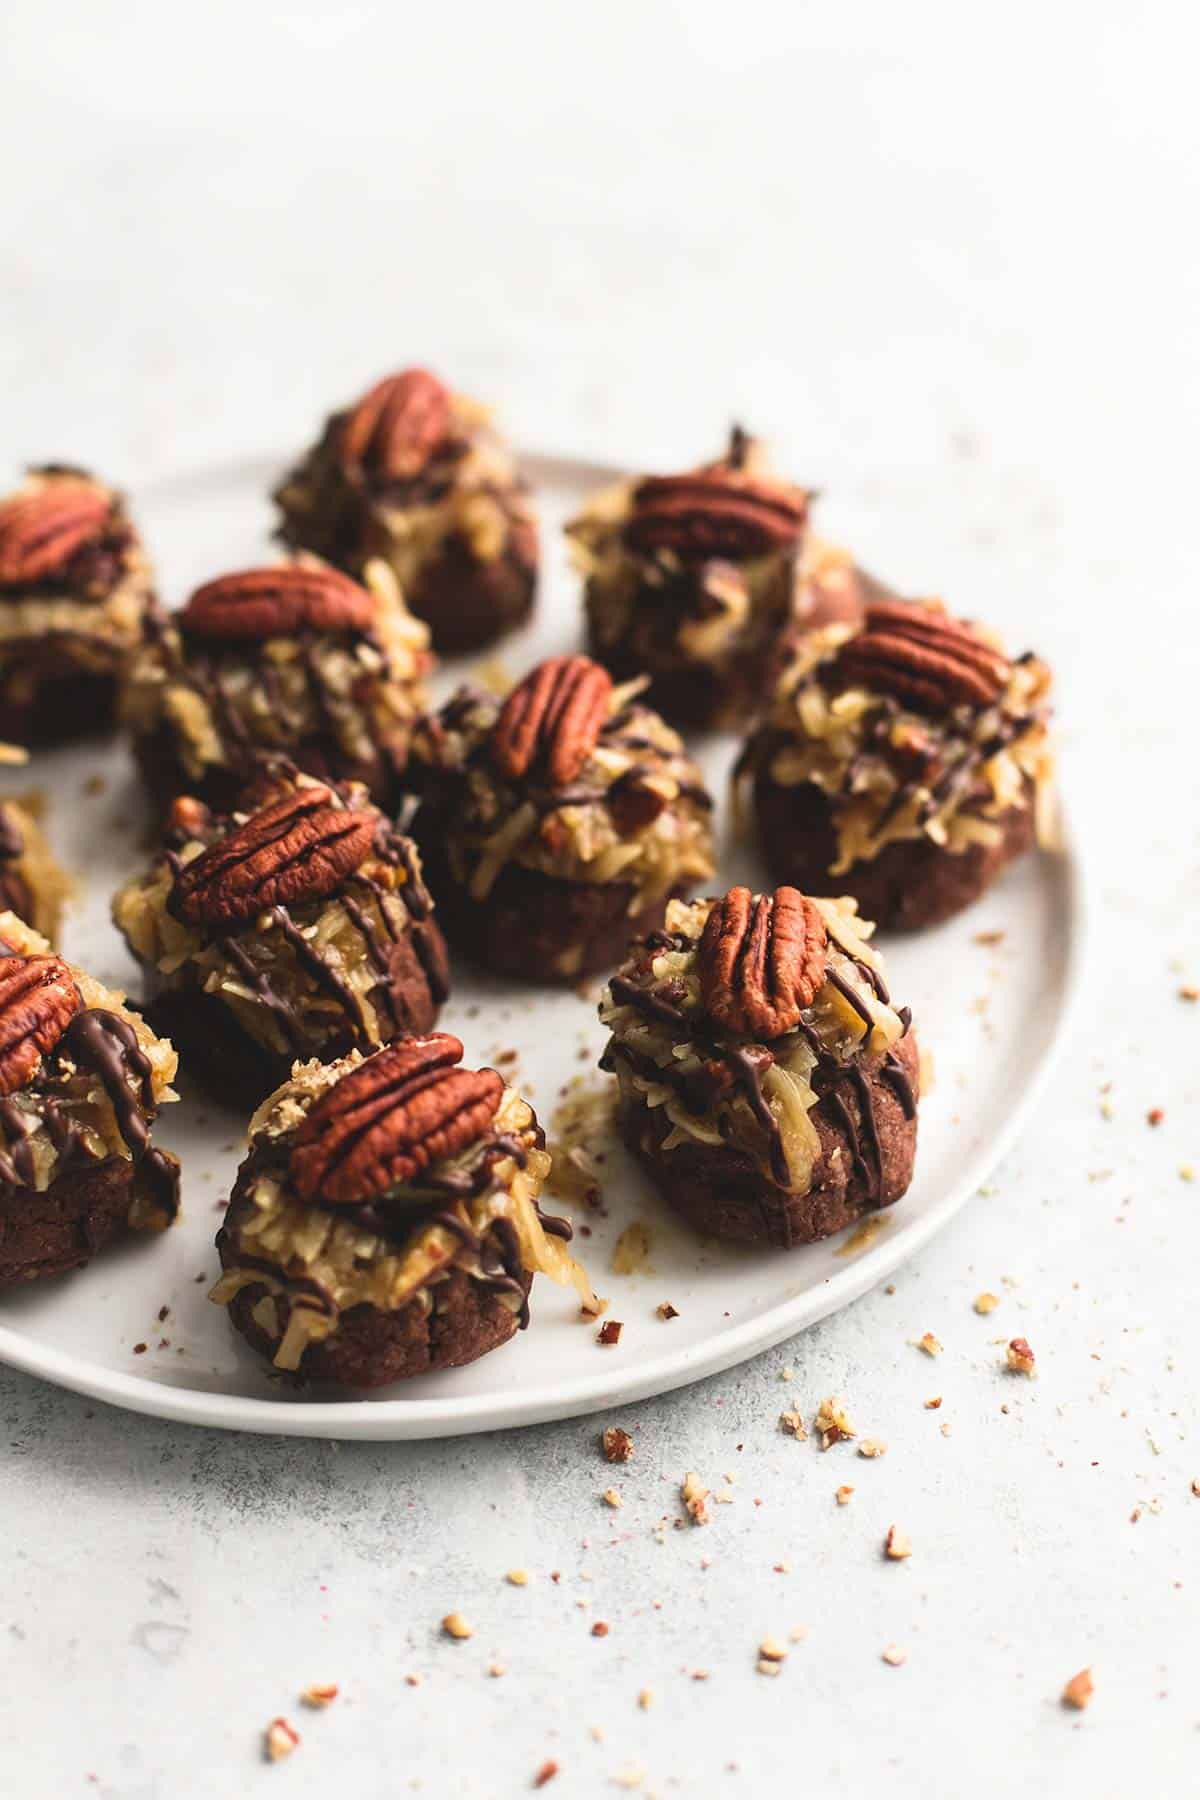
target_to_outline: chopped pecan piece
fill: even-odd
[[[170,898],[170,909],[180,920],[193,925],[233,926],[251,919],[275,905],[326,897],[371,853],[380,815],[337,806],[330,789],[319,785],[290,792],[257,812],[222,840],[179,869]]]
[[[297,1134],[290,1159],[290,1177],[304,1199],[335,1205],[349,1205],[376,1199],[436,1161],[455,1154],[480,1138],[493,1121],[505,1084],[494,1070],[470,1071],[454,1067],[463,1055],[462,1043],[448,1034],[436,1033],[426,1037],[407,1039],[389,1046],[343,1077],[311,1110]]]
[[[719,468],[687,475],[647,478],[634,490],[632,514],[624,529],[626,545],[644,555],[666,550],[687,561],[721,559],[737,562],[797,545],[807,518],[807,497],[802,490],[743,480],[732,481]]]
[[[63,567],[81,549],[101,535],[111,511],[111,497],[101,489],[83,482],[56,481],[32,492],[17,495],[0,506],[0,588],[38,582]]]
[[[755,897],[745,887],[736,887],[714,904],[704,927],[697,958],[702,999],[709,1015],[727,1029],[769,1041],[794,1029],[824,982],[827,931],[817,906],[793,887],[781,886],[772,895]]]
[[[259,641],[308,631],[322,633],[360,633],[370,630],[376,618],[376,602],[369,591],[336,569],[304,564],[283,564],[277,567],[256,569],[225,575],[196,589],[179,615],[179,626],[189,636],[206,640]]]
[[[418,367],[384,378],[371,389],[346,416],[341,425],[339,448],[342,463],[349,468],[360,468],[380,477],[404,480],[419,474],[449,434],[451,419],[449,390],[432,374]]]
[[[37,1071],[43,1056],[52,1050],[83,1003],[68,966],[57,956],[39,955],[27,957],[9,956],[0,961],[0,1096],[11,1095],[27,1085]]]
[[[838,680],[884,693],[922,713],[941,714],[961,704],[981,710],[994,703],[1004,691],[1012,670],[1007,658],[984,642],[972,629],[933,606],[913,602],[879,601],[868,607],[864,629],[841,647],[833,667]]]
[[[585,656],[550,658],[536,667],[509,695],[495,722],[491,740],[491,757],[502,776],[517,782],[539,767],[552,787],[560,787],[575,779],[596,744],[607,716],[613,681],[605,669]]]

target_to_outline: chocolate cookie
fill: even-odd
[[[0,740],[46,746],[96,732],[112,725],[117,689],[140,642],[145,617],[153,605],[152,570],[122,496],[80,468],[52,464],[32,470],[24,485],[0,504]]]
[[[772,691],[801,598],[815,608],[816,596],[800,575],[810,495],[772,473],[759,446],[736,429],[725,457],[686,474],[630,480],[602,493],[567,527],[575,559],[583,574],[590,650],[619,681],[648,673],[650,702],[676,725],[699,727],[729,726],[757,712]]]
[[[538,575],[537,524],[508,447],[489,427],[485,408],[451,391],[427,370],[409,369],[381,380],[353,405],[332,415],[316,443],[274,494],[282,515],[279,535],[288,545],[313,551],[354,575],[379,558],[392,570],[414,614],[429,625],[435,650],[446,655],[478,649],[524,621],[530,614]]]
[[[323,784],[296,773],[263,786],[249,810],[221,817],[191,798],[174,804],[165,844],[146,872],[126,885],[114,899],[114,919],[146,973],[150,1015],[179,1042],[187,1069],[219,1096],[243,1107],[285,1081],[295,1058],[333,1061],[353,1049],[368,1053],[398,1036],[430,1030],[449,991],[448,959],[414,847],[369,800],[361,788]]]
[[[320,779],[361,782],[382,807],[394,804],[414,719],[425,702],[421,681],[431,665],[426,628],[409,613],[385,564],[371,564],[362,583],[309,558],[224,576],[199,588],[177,615],[150,615],[122,697],[122,715],[133,736],[135,756],[151,797],[161,810],[178,794],[188,794],[222,810],[236,807],[248,786],[284,760]]]
[[[619,1081],[622,1134],[672,1205],[703,1234],[784,1248],[817,1240],[901,1198],[911,1183],[917,1136],[918,1053],[907,1010],[893,1007],[878,958],[868,941],[872,928],[847,900],[815,900],[786,885],[763,897],[735,887],[722,899],[670,906],[665,929],[642,940],[605,992],[600,1015],[613,1032],[601,1062]]]
[[[159,1232],[172,1222],[178,1209],[178,1162],[152,1145],[150,1128],[161,1103],[176,1098],[170,1087],[177,1061],[172,1045],[158,1038],[107,989],[50,952],[49,944],[9,911],[0,920],[0,1286],[30,1282],[79,1268],[127,1229]]]
[[[587,1304],[596,1305],[585,1276],[566,1250],[570,1225],[542,1214],[537,1201],[550,1163],[531,1107],[493,1071],[461,1069],[462,1043],[444,1033],[402,1040],[365,1059],[355,1053],[332,1066],[298,1065],[290,1080],[266,1101],[251,1124],[250,1146],[217,1241],[224,1273],[211,1293],[214,1301],[229,1306],[232,1323],[278,1370],[361,1389],[470,1362],[502,1344],[529,1321],[528,1296],[535,1271],[573,1285]]]
[[[1003,868],[1035,843],[1053,840],[1052,761],[1048,736],[1050,673],[1031,653],[1012,661],[979,628],[954,620],[938,605],[874,597],[859,632],[833,631],[798,650],[772,709],[748,740],[739,762],[740,778],[750,783],[760,841],[773,876],[805,888],[848,893],[881,927],[912,928],[938,923],[961,911],[988,888]]]
[[[605,669],[584,657],[553,658],[537,666],[504,701],[466,687],[414,734],[409,777],[422,800],[412,825],[444,927],[456,947],[491,969],[536,982],[567,982],[613,965],[633,933],[660,924],[669,897],[683,893],[712,874],[711,801],[677,734],[637,698],[641,682],[615,689]]]

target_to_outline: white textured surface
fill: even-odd
[[[905,585],[935,587],[1057,659],[1064,730],[1101,905],[1090,1000],[1054,1095],[992,1186],[897,1283],[755,1365],[627,1414],[639,1447],[610,1514],[591,1423],[433,1446],[334,1447],[210,1436],[110,1413],[18,1377],[3,1377],[6,1670],[0,1691],[6,1793],[139,1800],[220,1793],[521,1793],[548,1756],[562,1764],[550,1794],[598,1794],[633,1763],[655,1793],[757,1793],[779,1778],[818,1793],[1181,1793],[1193,1789],[1200,1746],[1194,1665],[1200,1454],[1192,1272],[1200,1245],[1196,1190],[1178,1172],[1200,1158],[1196,1008],[1175,991],[1199,980],[1194,475],[1200,393],[1194,44],[1178,8],[787,6],[455,9],[38,6],[10,0],[4,26],[3,456],[90,459],[126,479],[305,436],[325,406],[391,362],[420,355],[496,401],[522,438],[658,459],[707,449],[733,411],[773,434],[790,467],[827,488],[824,524]],[[874,1463],[779,1436],[782,1398],[840,1391],[889,1452]],[[711,1526],[652,1535],[686,1469],[739,1479]],[[305,1737],[287,1766],[259,1766],[257,1729],[283,1710]],[[992,1338],[1021,1330],[1039,1353],[1037,1382],[1004,1377]],[[809,1625],[777,1680],[753,1673],[758,1641]],[[1097,1698],[1081,1719],[1058,1708],[1061,1682],[1091,1663]],[[345,1695],[327,1715],[302,1714],[297,1689],[328,1676]],[[885,1564],[878,1545],[893,1519],[915,1540],[909,1563]],[[469,1643],[442,1641],[436,1623],[452,1607],[476,1623]],[[947,1346],[935,1364],[905,1343],[928,1328]],[[970,1311],[983,1286],[1004,1295],[990,1321]],[[878,1658],[892,1640],[909,1648],[901,1669]]]

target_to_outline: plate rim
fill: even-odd
[[[967,1160],[960,1175],[924,1214],[885,1236],[824,1281],[708,1338],[707,1342],[664,1353],[614,1375],[598,1373],[502,1395],[386,1400],[282,1401],[174,1385],[104,1367],[78,1355],[38,1343],[14,1327],[0,1323],[0,1363],[82,1396],[139,1414],[210,1429],[240,1430],[260,1435],[368,1441],[416,1441],[547,1423],[657,1396],[737,1366],[849,1305],[919,1252],[973,1196],[1005,1153],[1042,1097],[1073,1024],[1083,988],[1090,934],[1086,861],[1059,793],[1059,845],[1037,855],[1053,868],[1065,900],[1062,919],[1065,953],[1057,1011],[1035,1065],[1028,1071],[1020,1097],[1004,1122]],[[619,473],[615,464],[530,448],[518,452],[522,464],[601,478]],[[209,464],[202,469],[171,471],[145,484],[145,491],[164,490],[214,471]],[[232,459],[239,468],[262,467],[275,458],[254,453]]]

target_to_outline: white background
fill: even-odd
[[[1196,511],[1200,288],[1194,34],[1181,7],[616,4],[483,7],[9,4],[0,21],[2,463],[78,459],[126,481],[306,440],[325,410],[389,367],[419,359],[495,403],[522,442],[660,463],[709,453],[732,415],[772,437],[789,470],[825,488],[822,524],[901,586],[938,592],[1056,660],[1070,784],[1092,861],[1097,920],[1088,1001],[1048,1102],[985,1194],[885,1293],[738,1372],[622,1416],[639,1444],[617,1515],[602,1508],[594,1421],[431,1446],[337,1446],[206,1435],[97,1409],[23,1377],[0,1377],[8,1460],[0,1496],[3,1786],[22,1800],[94,1792],[115,1800],[234,1794],[520,1794],[547,1757],[562,1765],[549,1794],[599,1794],[636,1765],[646,1792],[947,1795],[1191,1793],[1200,1754],[1195,1618],[1200,1588],[1195,1290],[1200,1193],[1178,1171],[1200,1160],[1196,1008],[1175,995],[1200,977],[1197,923]],[[780,1404],[840,1390],[889,1453],[874,1464],[779,1436]],[[687,1469],[739,1478],[711,1528],[653,1534]],[[283,1768],[257,1762],[260,1726],[284,1710],[306,1741]],[[999,1372],[999,1332],[1032,1340],[1041,1374],[1024,1386]],[[773,1682],[753,1672],[760,1637],[810,1629]],[[1098,1692],[1082,1718],[1059,1708],[1062,1682],[1091,1663]],[[301,1715],[295,1693],[320,1677],[343,1685],[330,1714]],[[909,1563],[885,1564],[878,1544],[893,1519],[915,1540]],[[469,1643],[442,1641],[437,1621],[457,1607],[477,1626]],[[929,1328],[947,1347],[933,1364],[905,1341]],[[981,1287],[1004,1295],[990,1321],[970,1310]]]

